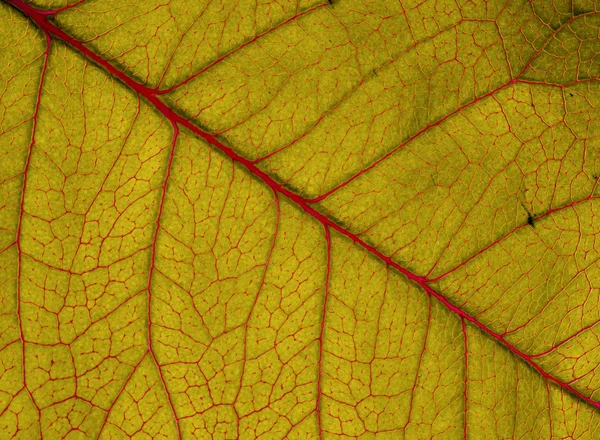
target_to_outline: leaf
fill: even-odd
[[[600,12],[595,2],[582,0],[404,1],[241,1],[5,0],[0,5],[0,189],[0,426],[3,438],[90,439],[280,438],[443,439],[594,439],[600,437],[599,177],[600,171]]]

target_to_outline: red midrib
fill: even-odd
[[[84,55],[98,64],[146,99],[173,124],[180,124],[204,139],[236,162],[242,165],[251,173],[260,179],[274,191],[285,196],[293,201],[306,212],[325,226],[337,231],[382,260],[388,265],[401,272],[454,313],[460,317],[467,320],[494,339],[498,341],[536,370],[546,379],[555,383],[584,401],[600,409],[600,401],[595,401],[577,390],[567,383],[551,375],[534,362],[531,356],[524,353],[505,339],[499,334],[486,326],[474,317],[453,304],[444,296],[433,289],[427,284],[425,277],[416,275],[356,236],[312,207],[308,200],[286,188],[260,169],[251,161],[241,156],[229,147],[221,143],[215,136],[200,129],[185,118],[181,116],[159,99],[156,91],[149,88],[123,73],[104,59],[90,50],[82,43],[64,32],[48,20],[48,15],[30,6],[22,0],[3,0],[19,9],[41,29],[45,32],[65,42]]]

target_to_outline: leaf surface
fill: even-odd
[[[600,172],[600,10],[592,1],[332,1],[240,1],[6,0],[0,4],[0,284],[0,430],[6,438],[83,439],[319,439],[594,439],[600,436],[599,178]]]

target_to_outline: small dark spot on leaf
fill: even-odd
[[[575,96],[571,93],[568,94],[572,97]]]
[[[597,175],[599,174],[593,174],[592,177],[594,180],[597,180],[599,176]]]
[[[528,216],[527,221],[530,226],[534,227],[535,220],[532,214],[530,213],[528,213]]]

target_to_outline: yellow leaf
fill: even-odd
[[[37,439],[595,439],[600,437],[600,225],[598,180],[600,173],[600,9],[592,1],[461,1],[247,1],[3,0],[0,13],[0,438]]]

